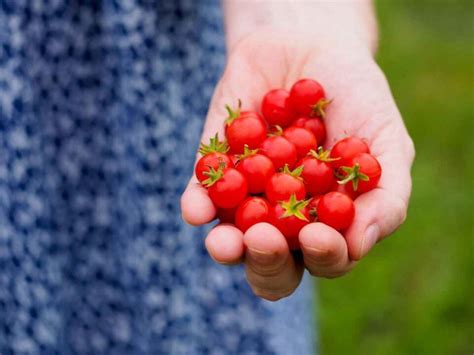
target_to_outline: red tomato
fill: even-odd
[[[311,149],[317,149],[317,143],[316,139],[312,133],[308,130],[304,128],[296,127],[293,126],[288,128],[283,131],[283,136],[289,141],[295,145],[296,149],[298,158],[302,158],[302,157],[306,156]]]
[[[210,167],[217,169],[221,164],[225,167],[233,167],[233,164],[230,158],[226,153],[229,149],[227,142],[223,141],[219,141],[217,132],[214,137],[210,138],[210,144],[208,145],[201,143],[199,150],[202,156],[198,161],[195,168],[195,174],[197,178],[201,183],[208,178],[204,173],[209,171]]]
[[[219,219],[220,223],[229,223],[234,224],[235,220],[236,210],[237,212],[237,207],[233,207],[233,208],[226,209],[220,208],[217,211],[217,218]]]
[[[359,138],[355,137],[347,137],[337,142],[333,147],[331,151],[331,157],[340,159],[333,161],[333,165],[336,169],[342,166],[350,166],[351,159],[357,155],[361,153],[370,153],[369,148],[365,141]]]
[[[262,114],[270,125],[278,125],[282,127],[286,127],[290,125],[293,119],[293,113],[288,104],[289,93],[285,90],[281,89],[275,89],[270,91],[264,96],[261,107]]]
[[[302,117],[297,119],[293,122],[293,126],[305,128],[312,132],[316,139],[318,145],[323,145],[326,139],[326,130],[324,122],[321,118],[310,118]]]
[[[382,169],[377,159],[369,153],[362,153],[355,156],[351,161],[349,167],[341,167],[342,173],[345,177],[338,183],[345,184],[352,182],[347,188],[359,194],[367,192],[373,189],[377,186],[382,174]]]
[[[272,161],[276,170],[283,168],[287,163],[290,168],[293,168],[297,160],[297,154],[296,147],[290,142],[286,138],[279,136],[270,136],[262,143],[261,148],[261,153],[269,157]]]
[[[266,127],[264,119],[257,113],[248,111],[244,112],[240,112],[240,100],[238,109],[234,112],[228,105],[226,107],[229,113],[229,117],[226,121],[226,135],[228,143],[230,147],[230,152],[235,154],[242,153],[244,149],[244,145],[248,145],[250,149],[258,148],[266,138]]]
[[[269,218],[270,209],[270,205],[266,199],[258,197],[249,197],[241,203],[237,209],[235,221],[236,221],[236,225],[244,234],[247,230],[249,228],[255,224],[263,222],[267,222]]]
[[[208,188],[209,196],[216,207],[221,208],[233,208],[243,201],[247,195],[248,191],[247,183],[245,177],[237,170],[233,168],[225,168],[219,167],[217,170],[211,169],[206,175],[210,177],[202,183]]]
[[[284,201],[274,205],[271,210],[270,215],[270,223],[276,227],[285,237],[291,250],[300,249],[298,234],[302,228],[309,223],[310,218],[307,200],[297,200],[294,194],[293,194],[288,201]]]
[[[284,168],[283,172],[277,173],[273,175],[270,179],[267,184],[265,193],[268,199],[271,203],[275,203],[288,200],[291,196],[291,195],[295,194],[296,198],[300,200],[305,198],[306,192],[303,180],[300,176],[302,171],[302,166],[292,171],[290,171],[287,165]]]
[[[298,163],[298,166],[303,166],[302,177],[304,181],[307,192],[312,196],[320,195],[330,191],[337,183],[331,163],[331,158],[329,158],[329,152],[321,150],[320,148],[319,153],[313,150],[304,158]]]
[[[324,108],[331,102],[326,99],[325,91],[322,86],[317,81],[310,79],[301,79],[291,87],[289,100],[290,106],[294,112],[302,116],[311,117],[324,117],[325,113]]]
[[[351,225],[355,215],[355,207],[353,201],[345,194],[337,192],[330,192],[321,197],[317,206],[317,218],[319,222],[326,224],[339,231],[345,230],[347,228]]]
[[[257,153],[258,149],[251,150],[246,146],[244,148],[244,154],[239,157],[239,162],[237,165],[236,169],[244,175],[247,181],[249,192],[255,194],[264,193],[267,182],[275,172],[274,166],[271,160],[267,156]]]

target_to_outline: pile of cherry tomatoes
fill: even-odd
[[[343,231],[351,225],[355,214],[354,200],[360,195],[376,187],[380,179],[382,170],[378,161],[370,152],[369,145],[362,139],[350,136],[338,141],[329,152],[322,147],[326,140],[325,109],[330,102],[326,97],[324,89],[316,80],[303,79],[296,82],[289,91],[278,89],[269,91],[262,100],[261,113],[240,110],[240,105],[235,109],[226,106],[229,115],[225,123],[226,140],[220,141],[217,133],[208,144],[201,144],[200,151],[202,155],[195,168],[196,177],[207,190],[210,198],[218,210],[218,217],[222,222],[233,223],[244,232],[256,223],[267,222],[279,229],[292,249],[299,249],[298,233],[306,224],[317,221],[328,225],[339,231]]]

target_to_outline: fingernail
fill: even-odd
[[[278,258],[278,254],[259,250],[258,249],[250,248],[248,247],[247,249],[251,257],[256,263],[264,265],[271,264],[275,262]]]
[[[379,227],[375,224],[373,224],[368,227],[365,232],[362,243],[361,248],[361,253],[360,251],[361,258],[368,254],[368,253],[373,246],[374,246],[378,239],[380,232]]]

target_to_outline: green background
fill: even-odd
[[[474,1],[433,1],[395,0],[377,2],[380,32],[380,45],[377,58],[388,79],[409,131],[415,143],[417,154],[413,170],[413,191],[407,221],[399,231],[379,245],[348,275],[339,279],[318,281],[319,288],[317,315],[320,327],[320,349],[323,355],[338,354],[384,355],[417,354],[443,355],[474,354],[473,231],[473,173],[474,31]]]

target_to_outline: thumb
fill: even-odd
[[[403,126],[400,135],[394,135],[395,130],[390,130],[391,138],[381,135],[373,145],[372,153],[376,156],[382,167],[382,175],[379,187],[358,197],[355,202],[356,208],[356,216],[354,222],[347,231],[345,236],[348,245],[349,255],[352,260],[358,260],[365,256],[377,242],[395,231],[405,221],[411,189],[411,178],[410,171],[414,156],[413,144]]]
[[[227,114],[225,107],[227,105],[236,105],[239,99],[242,101],[242,110],[253,110],[258,109],[258,102],[255,98],[259,97],[265,89],[258,81],[245,73],[250,72],[241,61],[234,59],[229,61],[225,71],[214,92],[206,119],[201,139],[201,141],[205,143],[217,133],[222,140],[225,135],[224,124]],[[190,180],[181,198],[181,209],[183,219],[188,223],[194,225],[199,225],[207,223],[213,220],[216,215],[216,210],[207,194],[207,190],[199,184],[194,175]],[[197,156],[196,161],[201,157]]]

